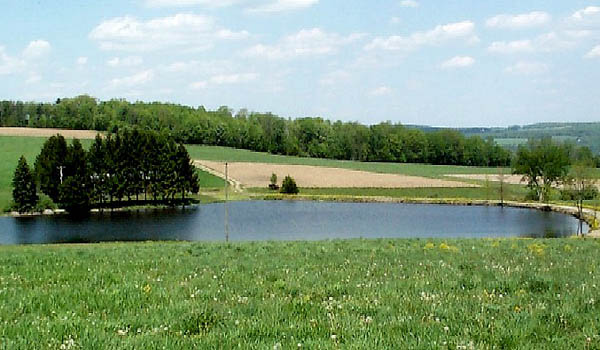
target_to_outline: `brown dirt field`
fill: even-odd
[[[50,137],[55,135],[60,134],[66,138],[70,139],[74,138],[83,139],[94,139],[99,132],[95,131],[87,130],[66,130],[62,129],[40,128],[32,128],[10,127],[0,127],[0,136],[14,136],[37,137]]]
[[[448,174],[447,177],[451,177],[460,179],[477,180],[485,181],[486,179],[492,181],[499,182],[500,180],[498,175],[471,174]],[[522,180],[522,175],[504,175],[504,183],[519,185],[526,184],[526,182]]]
[[[272,173],[277,174],[280,183],[286,175],[292,176],[296,181],[299,187],[312,188],[415,188],[440,187],[479,187],[479,186],[458,181],[431,179],[423,177],[374,173],[362,171],[334,168],[299,165],[284,165],[278,164],[234,162],[229,164],[228,170],[230,178],[234,179],[246,187],[267,187]],[[195,164],[212,169],[223,177],[225,166],[223,162],[217,162],[201,160],[196,160]]]

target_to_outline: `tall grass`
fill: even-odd
[[[594,262],[600,242],[570,239],[558,240],[375,240],[223,244],[197,243],[141,243],[58,246],[0,246],[0,349],[298,349],[596,349],[600,347],[599,269]]]

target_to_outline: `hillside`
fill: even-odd
[[[560,141],[570,141],[580,146],[584,146],[588,147],[596,154],[600,153],[600,122],[591,122],[587,123],[539,123],[521,126],[499,127],[479,127],[457,128],[456,130],[467,136],[479,136],[483,138],[492,137],[498,144],[511,150],[516,149],[519,144],[526,143],[528,138],[534,138],[551,137],[555,140]],[[418,129],[427,132],[439,131],[445,128],[416,125],[411,125],[407,127]]]

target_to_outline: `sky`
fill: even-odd
[[[122,98],[132,101],[161,101],[215,109],[221,106],[260,112],[270,112],[286,118],[315,117],[372,124],[387,121],[398,123],[454,127],[523,125],[539,122],[573,122],[600,121],[600,1],[558,0],[505,1],[451,0],[122,0],[88,1],[1,0],[3,10],[0,26],[0,100],[53,101],[57,98],[88,94],[103,100]]]

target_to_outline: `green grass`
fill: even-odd
[[[499,187],[494,184],[489,187],[471,188],[301,188],[299,193],[303,195],[330,196],[375,196],[380,197],[403,198],[454,199],[475,199],[498,200],[500,199]],[[528,190],[524,186],[511,185],[505,185],[504,200],[523,201]],[[249,190],[253,193],[268,194],[273,194],[272,190],[260,188],[253,188]]]
[[[600,241],[571,239],[541,240],[370,240],[225,244],[215,243],[121,243],[92,245],[0,246],[0,348],[6,349],[433,349],[600,349],[600,270],[594,262],[600,247]]]
[[[255,152],[224,147],[193,145],[188,145],[187,147],[190,154],[193,159],[198,159],[216,161],[243,162],[254,162],[284,164],[311,165],[368,171],[379,173],[401,174],[406,175],[421,176],[433,178],[439,178],[449,174],[497,174],[499,170],[495,168],[456,166],[417,164],[410,164],[369,162],[345,161],[315,158],[308,158],[288,156],[273,155],[268,153]],[[511,172],[509,168],[502,169],[506,175]]]
[[[202,189],[203,188],[223,188],[225,184],[225,180],[221,178],[211,174],[198,169],[197,168],[198,178],[199,183]]]

